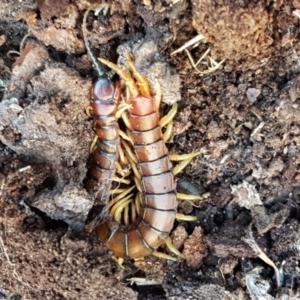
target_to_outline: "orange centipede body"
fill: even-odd
[[[129,119],[132,129],[131,134],[133,147],[137,160],[137,166],[141,176],[140,180],[142,189],[142,206],[138,217],[135,222],[128,225],[124,225],[108,219],[105,223],[98,225],[95,230],[98,236],[114,253],[117,257],[126,258],[124,257],[137,258],[149,255],[159,247],[165,241],[173,227],[174,222],[177,209],[176,186],[174,176],[172,172],[172,165],[168,156],[168,151],[164,142],[161,128],[159,124],[159,116],[158,109],[154,100],[150,93],[148,82],[137,73],[133,73],[140,87],[138,88],[131,76],[116,65],[100,58],[99,60],[118,73],[120,77],[124,79],[131,95],[127,102],[131,107],[128,112]]]
[[[115,162],[118,156],[117,149],[119,142],[119,137],[117,131],[118,127],[118,123],[115,117],[115,115],[120,98],[120,87],[118,83],[113,84],[109,79],[103,76],[99,78],[92,89],[91,106],[95,124],[95,131],[98,138],[92,155],[92,159],[84,185],[88,192],[97,191],[97,198],[101,200],[108,197],[107,195],[110,189],[111,183],[111,178],[115,172]]]
[[[86,179],[84,181],[84,186],[87,191],[96,195],[96,204],[100,206],[107,206],[108,194],[111,187],[112,177],[115,173],[115,163],[118,157],[117,149],[120,142],[118,132],[118,123],[115,116],[121,96],[121,90],[119,82],[113,83],[109,78],[111,74],[105,72],[95,57],[90,48],[87,37],[86,28],[86,20],[90,9],[85,12],[83,20],[82,29],[85,45],[88,53],[93,63],[95,69],[98,75],[98,79],[92,87],[90,104],[92,111],[95,126],[94,129],[97,136],[97,141],[92,154],[91,160]]]

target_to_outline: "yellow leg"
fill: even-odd
[[[128,180],[124,178],[120,178],[116,176],[113,176],[112,179],[113,181],[126,184],[129,185],[130,184],[130,180]]]
[[[128,144],[123,140],[121,140],[121,143],[124,148],[125,151],[129,159],[135,163],[136,165],[137,161],[137,158],[136,158]]]
[[[140,180],[136,177],[134,176],[135,185],[140,193],[141,191],[142,193],[142,186]]]
[[[165,132],[163,134],[163,139],[165,142],[169,140],[171,136],[173,127],[173,121],[171,121],[171,122],[167,124]]]
[[[120,162],[125,165],[128,164],[128,160],[127,157],[126,157],[124,152],[120,145],[118,145],[117,148]]]
[[[180,193],[177,192],[176,195],[177,199],[182,200],[191,200],[193,201],[198,200],[202,200],[203,198],[199,195],[192,195]]]
[[[141,192],[139,192],[136,194],[135,201],[135,207],[137,214],[140,214],[141,208],[141,194],[142,196]]]
[[[175,103],[174,103],[171,109],[168,113],[168,114],[164,116],[164,117],[160,119],[159,123],[161,127],[164,127],[165,126],[172,121],[177,112],[178,108],[178,106],[177,102]]]
[[[170,260],[177,261],[177,259],[171,256],[161,252],[159,252],[155,250],[155,251],[152,252],[152,255],[157,257],[160,258],[166,259]]]
[[[121,222],[122,216],[122,211],[127,207],[128,207],[133,200],[134,199],[130,199],[126,201],[123,201],[123,200],[116,204],[115,206],[117,206],[117,207],[114,212],[113,216],[115,221],[119,223]]]
[[[115,161],[115,166],[118,174],[119,174],[124,177],[126,176],[126,172],[125,174],[121,165],[118,161]]]
[[[122,199],[118,201],[112,206],[110,210],[110,214],[114,217],[115,217],[116,210],[117,210],[119,206],[124,207],[124,203],[131,202],[132,200],[133,193],[132,193],[128,195]],[[110,206],[110,203],[109,204]]]
[[[171,252],[177,256],[182,257],[180,258],[185,258],[183,254],[182,254],[176,249],[172,243],[171,239],[172,238],[168,237],[165,242],[166,245]]]
[[[96,134],[90,146],[90,151],[89,149],[90,153],[92,153],[96,145],[98,138],[98,137]]]
[[[137,213],[136,215],[137,211],[137,208],[135,203],[132,203],[131,216],[131,220],[133,224],[135,222],[137,218]]]
[[[117,65],[107,60],[102,58],[98,58],[99,61],[113,70],[124,80],[125,84],[128,88],[130,93],[130,96],[133,98],[139,95],[139,90],[133,79],[130,74],[130,73],[122,69]]]
[[[122,199],[126,196],[133,190],[135,186],[130,187],[132,188],[125,189],[121,189],[123,190],[120,194],[109,201],[109,205],[112,206],[118,202],[118,201]]]
[[[185,155],[171,154],[169,156],[170,160],[175,161],[181,161],[180,163],[176,165],[173,169],[173,174],[175,175],[182,171],[191,161],[194,157],[198,156],[201,152],[194,152],[196,153],[184,154]]]
[[[125,191],[127,191],[127,189],[123,188],[121,189],[113,189],[109,191],[110,196],[111,195],[123,193]]]
[[[124,225],[128,225],[129,223],[129,204],[128,206],[124,207],[124,211],[123,215],[124,221]]]
[[[141,175],[137,168],[137,165],[133,162],[131,160],[131,165],[133,172],[135,176],[134,177],[138,180],[142,179],[141,178]]]
[[[132,130],[132,126],[129,120],[127,112],[123,112],[121,116],[124,123],[126,127],[130,130]]]
[[[85,110],[85,111],[89,118],[90,117],[92,116],[92,108],[90,105],[86,107]]]
[[[113,260],[123,269],[125,269],[124,265],[123,267],[124,259],[123,258],[119,258],[115,256],[112,256]]]
[[[118,119],[122,116],[123,113],[133,107],[132,106],[132,105],[125,103],[121,103],[118,107],[118,109],[115,115],[115,118]]]
[[[173,174],[176,175],[182,171],[191,161],[194,158],[190,158],[182,161],[173,168]]]
[[[130,55],[126,49],[125,54],[128,66],[137,82],[137,84],[139,87],[140,93],[144,96],[149,97],[151,96],[149,83],[148,82],[145,76],[142,75],[137,71],[133,61]]]
[[[129,142],[133,143],[133,141],[131,137],[130,137],[124,132],[120,129],[118,129],[118,132],[121,137],[125,140],[129,141]]]
[[[197,217],[196,216],[192,216],[186,215],[180,213],[176,213],[175,219],[176,218],[177,220],[184,221],[196,221],[197,219]]]
[[[195,152],[186,154],[178,155],[180,154],[169,154],[168,156],[171,161],[180,161],[192,158],[197,156],[201,154],[201,151],[197,151],[199,152]]]

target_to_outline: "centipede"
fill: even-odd
[[[179,194],[176,190],[175,174],[181,171],[199,152],[182,155],[170,155],[165,143],[171,135],[172,120],[177,111],[178,106],[176,102],[169,113],[160,119],[159,111],[161,99],[161,93],[159,85],[156,86],[156,96],[152,95],[150,86],[146,77],[139,73],[130,54],[126,51],[126,60],[130,71],[124,70],[117,65],[103,58],[97,59],[104,65],[118,74],[123,81],[127,89],[127,95],[122,97],[119,82],[113,83],[98,65],[85,39],[87,51],[98,71],[99,78],[93,88],[91,105],[95,122],[95,129],[97,140],[92,156],[92,163],[88,171],[85,187],[89,192],[100,186],[100,190],[96,196],[104,203],[107,216],[102,215],[94,229],[97,236],[114,254],[118,258],[130,258],[134,259],[151,255],[173,259],[172,257],[156,251],[164,242],[177,255],[181,255],[170,243],[169,236],[174,224],[175,219],[180,217],[177,213],[178,199],[191,199],[190,195]],[[174,169],[171,160],[182,161]],[[202,199],[197,195],[192,195],[192,199]],[[187,216],[185,220],[194,220],[194,217]],[[181,214],[180,218],[184,218]]]
[[[118,81],[112,82],[109,75],[102,67],[96,59],[91,50],[88,41],[86,31],[86,19],[90,9],[85,12],[83,20],[82,29],[85,43],[87,51],[97,73],[98,77],[91,90],[90,108],[91,108],[94,121],[94,129],[97,139],[90,160],[87,176],[84,182],[85,189],[90,193],[94,193],[95,197],[98,201],[100,206],[106,206],[109,192],[112,180],[111,179],[115,172],[115,163],[118,157],[117,148],[120,142],[118,132],[118,123],[115,116],[121,96],[121,89]]]
[[[166,125],[177,111],[177,104],[175,104],[165,119],[159,117],[159,106],[161,99],[152,97],[148,80],[138,72],[131,57],[127,51],[126,58],[129,69],[133,75],[114,64],[100,57],[99,61],[115,71],[123,80],[129,92],[129,96],[126,102],[128,106],[127,115],[123,113],[128,139],[121,141],[128,156],[133,170],[134,181],[137,189],[135,197],[127,197],[127,205],[132,202],[131,211],[136,211],[131,218],[131,223],[128,223],[128,213],[124,210],[123,225],[117,209],[122,210],[121,205],[117,208],[111,210],[111,214],[116,217],[114,221],[108,221],[98,226],[95,231],[99,238],[114,252],[115,256],[122,258],[126,257],[135,258],[143,257],[154,253],[157,254],[156,249],[166,241],[173,227],[176,216],[178,204],[174,172],[165,141],[168,137],[163,135],[162,126]],[[194,153],[181,157],[182,163],[181,168],[199,153]],[[126,143],[130,143],[133,150],[130,154],[130,148]],[[155,94],[160,95],[160,91]]]

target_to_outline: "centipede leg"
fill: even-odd
[[[118,130],[119,135],[123,138],[123,139],[128,141],[132,143],[133,141],[131,137],[123,131],[119,129]]]
[[[113,216],[115,220],[116,218],[114,217],[116,217],[115,213],[118,208],[118,207],[122,207],[124,204],[125,203],[129,202],[127,201],[132,201],[133,193],[130,193],[130,194],[126,196],[120,200],[114,203],[113,206],[111,203],[113,202],[109,202],[109,206],[111,206],[110,212],[112,216]]]
[[[123,267],[124,259],[120,257],[112,256],[113,260],[123,269],[125,269],[124,265]]]
[[[152,255],[156,257],[165,259],[175,261],[177,261],[177,259],[167,254],[160,252],[156,250],[154,251],[153,251],[151,255]]]
[[[132,105],[128,104],[124,102],[122,103],[120,103],[119,107],[118,105],[118,110],[115,115],[116,119],[119,119],[125,111],[126,111],[131,108],[132,108]]]
[[[117,65],[107,60],[102,58],[98,58],[99,61],[107,66],[116,72],[125,82],[125,83],[129,90],[130,96],[131,97],[137,97],[139,94],[139,90],[134,80],[128,72],[122,69]]]
[[[163,139],[165,142],[169,140],[171,137],[173,125],[173,117],[174,119],[176,112],[177,114],[178,104],[176,103],[174,103],[171,109],[168,113],[168,114],[163,117],[160,121],[159,124],[160,122],[161,127],[166,127],[166,128],[163,134]]]
[[[176,103],[178,102],[174,103],[170,111],[163,117],[161,119],[159,122],[160,126],[163,127],[165,126],[172,121],[176,114],[178,109],[178,103]]]
[[[185,258],[184,255],[179,252],[175,247],[172,242],[170,237],[168,237],[165,241],[165,243],[168,249],[177,256],[182,257],[180,258]]]
[[[173,174],[175,175],[181,172],[191,161],[194,157],[198,156],[201,152],[197,152],[193,153],[187,154],[182,155],[174,154],[169,155],[170,160],[173,161],[181,161],[180,163],[176,165],[173,169]]]
[[[91,106],[89,105],[85,108],[85,112],[88,117],[92,117],[92,114],[93,110]]]
[[[182,200],[188,200],[193,201],[200,200],[204,199],[199,195],[194,195],[179,193],[177,191],[176,195],[177,199]]]
[[[133,163],[137,164],[137,159],[129,146],[124,140],[121,140],[121,143],[124,148],[125,152],[127,153],[127,157],[128,157],[130,161],[135,162]]]
[[[172,133],[173,125],[173,121],[171,121],[171,122],[167,124],[166,128],[163,134],[163,139],[166,143],[169,139],[170,140]]]
[[[112,176],[112,180],[119,183],[123,183],[127,185],[129,185],[131,181],[123,178],[120,178],[116,176]]]
[[[126,189],[120,189],[120,191],[119,195],[115,197],[111,200],[109,201],[109,205],[112,206],[118,202],[120,200],[125,198],[134,188],[134,185],[133,187]]]
[[[180,213],[176,213],[175,217],[177,220],[184,221],[196,221],[197,219],[197,217],[195,216],[185,215]]]
[[[120,223],[122,218],[122,213],[127,206],[128,208],[128,204],[129,206],[133,200],[134,199],[130,199],[126,201],[122,201],[124,200],[118,202],[118,206],[115,211],[114,214],[114,218],[116,222]],[[133,194],[130,195],[133,196]],[[125,215],[124,218],[126,218]]]
[[[137,70],[130,55],[128,51],[126,50],[125,52],[127,63],[129,67],[129,68],[133,74],[134,78],[135,78],[141,94],[144,96],[149,97],[151,96],[150,87],[148,81],[145,76],[141,75]]]
[[[118,153],[120,162],[124,165],[128,164],[128,160],[121,146],[119,145],[118,144],[117,149]]]
[[[95,147],[97,143],[98,137],[96,134],[90,146],[90,151],[89,149],[90,153],[92,153],[95,148]]]
[[[182,161],[193,158],[201,154],[201,151],[197,151],[199,152],[194,152],[186,154],[169,154],[169,159],[172,161]]]

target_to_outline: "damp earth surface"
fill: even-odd
[[[87,20],[87,36],[94,54],[124,66],[125,48],[133,55],[138,70],[148,78],[154,91],[157,79],[161,87],[163,98],[161,113],[165,114],[174,102],[178,102],[179,110],[175,118],[171,141],[167,145],[170,153],[202,152],[176,178],[179,192],[203,195],[202,201],[179,201],[178,212],[197,217],[196,222],[176,221],[170,236],[174,245],[185,257],[172,262],[151,256],[135,260],[126,260],[122,269],[112,258],[112,253],[92,234],[84,230],[85,222],[94,202],[93,196],[87,193],[82,184],[86,175],[90,144],[94,137],[92,118],[86,112],[93,82],[97,77],[85,47],[81,28],[84,11],[97,5],[97,1],[26,0],[22,1],[2,1],[0,8],[0,293],[0,299],[274,299],[300,299],[299,261],[300,257],[300,58],[300,1],[204,0],[113,1],[106,15],[89,13]],[[160,251],[168,253],[168,249],[163,246]]]

